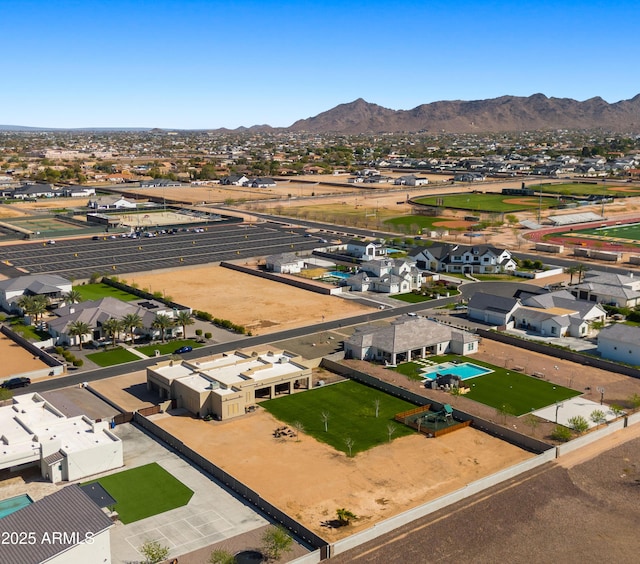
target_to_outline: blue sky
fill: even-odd
[[[233,128],[263,123],[281,127],[359,98],[393,109],[410,109],[420,104],[441,100],[473,100],[507,95],[528,96],[535,93],[584,100],[597,95],[612,103],[640,93],[635,73],[637,48],[637,2],[626,1],[474,1],[311,1],[103,0],[0,0],[0,34],[3,76],[0,89],[0,124],[52,127],[96,127]]]

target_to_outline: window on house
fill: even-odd
[[[551,332],[552,334],[556,334],[556,327],[551,327]]]

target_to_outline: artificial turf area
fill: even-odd
[[[470,362],[474,364],[492,369],[492,373],[464,380],[464,385],[471,389],[465,397],[517,416],[530,412],[579,395],[581,392],[540,379],[482,362],[472,358],[451,355],[429,358],[436,363],[454,360],[460,362]]]
[[[165,343],[159,343],[138,347],[135,349],[149,357],[155,356],[155,350],[158,350],[162,355],[167,354],[171,354],[180,347],[186,346],[190,346],[194,349],[202,347],[203,345],[194,340],[188,339],[181,340],[175,340]]]
[[[415,408],[415,405],[364,385],[353,381],[347,381],[263,402],[259,404],[278,419],[292,426],[297,422],[303,423],[305,433],[332,446],[337,450],[348,453],[349,451],[344,439],[353,439],[352,454],[364,451],[389,441],[389,425],[393,425],[394,430],[391,439],[409,435],[416,431],[392,420],[395,414]],[[322,416],[323,412],[328,414],[328,430],[326,433]],[[375,401],[379,399],[379,414],[375,416]]]
[[[140,298],[134,295],[105,284],[99,283],[94,284],[89,284],[73,286],[73,289],[78,291],[82,297],[83,301],[99,300],[105,297],[113,297],[123,301],[132,301]]]
[[[575,183],[547,184],[545,183],[541,185],[528,184],[527,188],[546,194],[555,194],[563,196],[587,196],[591,195],[613,197],[636,196],[640,195],[640,188],[632,185],[608,185],[592,183]]]
[[[595,235],[604,238],[614,238],[630,240],[632,242],[640,241],[640,223],[633,223],[635,224],[621,225],[613,225],[611,226],[592,229],[577,230],[570,233],[573,235],[586,234]]]
[[[129,362],[136,360],[140,360],[140,357],[123,348],[117,347],[117,348],[89,354],[86,355],[86,358],[99,366],[104,367],[116,365]]]
[[[152,463],[147,465],[113,474],[87,483],[99,482],[117,502],[115,508],[122,523],[127,524],[186,505],[191,498],[194,492],[188,488],[156,463]]]

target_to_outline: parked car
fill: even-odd
[[[0,387],[7,389],[13,389],[27,386],[31,384],[30,378],[26,377],[15,377],[17,378],[12,378],[3,382]]]
[[[174,354],[181,354],[190,352],[194,349],[193,348],[192,346],[183,346],[181,347],[180,347],[174,351]]]

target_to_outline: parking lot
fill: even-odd
[[[275,224],[250,225],[246,224],[221,224],[202,228],[202,232],[195,232],[193,228],[183,228],[174,233],[167,233],[152,237],[145,236],[134,239],[121,236],[101,236],[97,241],[90,237],[67,240],[58,240],[53,244],[43,241],[27,244],[8,245],[0,247],[0,260],[5,261],[29,274],[52,273],[75,279],[89,278],[93,273],[116,274],[146,271],[209,263],[282,253],[309,250],[319,245],[316,237],[304,237],[304,230],[291,230]]]

